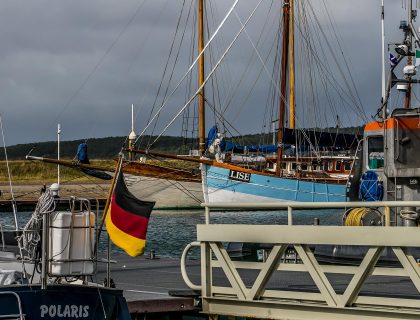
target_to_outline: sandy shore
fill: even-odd
[[[110,186],[109,182],[102,183],[81,182],[79,183],[61,183],[60,194],[63,197],[72,196],[90,198],[106,198]],[[16,200],[38,200],[43,184],[42,182],[38,183],[13,183],[13,193]],[[0,188],[1,193],[0,200],[10,200],[12,196],[9,184],[1,183]],[[49,187],[51,183],[45,185]]]

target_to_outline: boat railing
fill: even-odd
[[[352,319],[358,318],[369,319],[415,319],[420,312],[420,268],[412,252],[416,248],[420,248],[419,229],[415,227],[365,226],[361,227],[298,225],[293,224],[294,209],[311,209],[365,207],[382,207],[385,213],[393,207],[420,207],[420,201],[401,201],[399,202],[305,203],[289,202],[256,204],[258,203],[223,203],[201,204],[206,210],[206,222],[197,226],[197,240],[189,244],[184,250],[181,260],[181,271],[185,282],[191,289],[200,291],[204,313],[213,314],[272,319],[296,318],[303,319],[325,319],[329,318]],[[211,223],[211,210],[287,209],[289,219],[287,225],[274,224],[269,225],[217,224]],[[353,265],[344,265],[336,261],[324,264],[313,249],[318,246],[362,247],[364,251],[359,260]],[[246,261],[232,259],[225,245],[230,242],[238,242],[254,244],[270,245],[271,249],[263,261]],[[200,247],[201,264],[200,283],[191,282],[188,274],[187,259],[190,249]],[[282,257],[289,248],[295,249],[302,263],[284,263]],[[395,264],[391,266],[378,263],[385,251],[391,251],[395,259]]]
[[[18,313],[14,314],[1,314],[1,307],[0,310],[0,319],[17,319],[24,320],[25,318],[23,312],[21,300],[18,294],[12,291],[3,291],[5,292],[0,292],[0,305],[2,305],[2,303],[10,303],[10,300],[6,298],[8,297],[6,296],[11,296],[16,299]],[[8,300],[3,300],[5,298]]]

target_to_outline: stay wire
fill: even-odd
[[[136,9],[130,18],[120,31],[117,36],[106,50],[102,56],[81,84],[76,90],[70,97],[55,119],[53,124],[50,126],[49,131],[52,126],[56,124],[66,110],[83,89],[100,66],[111,51],[134,20],[137,15],[144,4],[146,0],[142,0],[142,2],[138,5]]]

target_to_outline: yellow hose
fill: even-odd
[[[345,221],[345,226],[363,226],[363,220],[364,216],[371,210],[368,208],[353,208],[355,209],[351,209],[347,215]]]

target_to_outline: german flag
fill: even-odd
[[[149,202],[138,199],[132,194],[128,190],[124,179],[122,170],[120,168],[114,190],[112,194],[111,203],[107,212],[106,221],[107,230],[111,240],[114,244],[124,250],[129,255],[133,257],[143,254],[146,246],[146,236],[149,218],[155,202]]]

